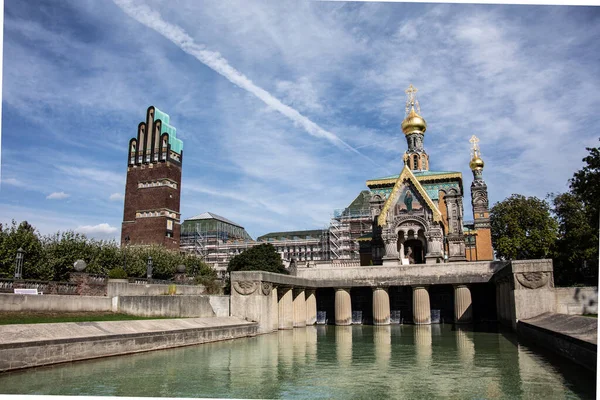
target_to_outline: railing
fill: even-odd
[[[138,284],[142,285],[151,284],[164,284],[169,285],[173,284],[178,285],[189,285],[193,286],[196,285],[192,277],[188,277],[186,281],[162,280],[155,279],[139,278],[128,278],[129,284]]]
[[[332,266],[337,267],[356,267],[360,266],[360,261],[358,260],[332,260]]]
[[[66,282],[45,281],[29,280],[16,280],[3,278],[5,279],[0,279],[0,292],[7,293],[13,293],[15,288],[37,289],[38,293],[69,295],[77,295],[77,284]]]

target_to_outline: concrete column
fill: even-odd
[[[335,295],[335,325],[352,325],[352,312],[350,292],[350,288],[336,288]]]
[[[390,325],[390,303],[389,299],[388,288],[373,288],[373,321],[374,325]]]
[[[276,332],[279,328],[279,313],[278,296],[277,287],[273,285],[273,288],[271,292],[271,314],[272,330]]]
[[[423,286],[413,286],[413,322],[418,325],[425,324],[431,324],[431,316],[430,301],[427,287]]]
[[[278,317],[279,329],[293,329],[293,297],[292,288],[286,287],[279,287],[278,290],[278,295],[279,299],[278,304]]]
[[[294,298],[293,299],[293,327],[306,327],[306,308],[305,293],[304,288],[294,288],[293,291]]]
[[[470,289],[465,285],[454,285],[454,311],[455,323],[472,323],[472,301]]]
[[[305,291],[306,301],[306,325],[315,325],[317,318],[317,305],[316,298],[315,289],[308,289]]]

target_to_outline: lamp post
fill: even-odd
[[[152,277],[153,265],[153,261],[151,256],[148,256],[147,263],[147,278],[149,281]]]
[[[124,258],[124,271],[128,270],[127,269],[126,264],[126,251],[128,244],[130,240],[130,238],[128,234],[124,239],[125,245],[124,252],[123,250]]]
[[[15,267],[15,271],[14,278],[17,279],[22,279],[22,273],[24,258],[24,251],[20,246],[16,254]]]

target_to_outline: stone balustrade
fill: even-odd
[[[432,314],[429,289],[437,285],[453,285],[453,316],[447,316],[447,322],[453,319],[455,323],[469,323],[473,321],[473,300],[470,285],[482,283],[496,284],[495,300],[498,319],[514,326],[517,319],[523,316],[531,317],[548,311],[555,306],[552,277],[552,260],[535,260],[530,261],[461,263],[432,265],[428,264],[390,267],[386,266],[334,268],[298,268],[296,275],[285,275],[259,271],[244,271],[232,272],[231,315],[259,323],[259,332],[264,333],[279,329],[291,329],[316,323],[318,289],[330,288],[334,290],[334,317],[328,319],[342,326],[352,324],[353,288],[372,287],[372,317],[374,325],[389,325],[391,312],[389,288],[393,286],[412,286],[412,322],[418,325],[432,324]]]

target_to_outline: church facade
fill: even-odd
[[[427,128],[426,122],[420,115],[420,108],[416,95],[417,89],[411,85],[407,90],[406,116],[402,123],[402,130],[409,145],[403,157],[404,167],[398,175],[373,179],[366,182],[371,194],[370,203],[372,226],[370,241],[363,239],[361,249],[361,265],[395,265],[484,260],[493,260],[491,241],[487,187],[482,175],[484,166],[476,136],[470,138],[473,145],[470,165],[474,177],[471,186],[471,201],[473,209],[474,222],[465,227],[463,202],[464,194],[462,173],[452,171],[430,171],[430,160],[424,146],[425,133]],[[472,248],[468,252],[467,245]]]

